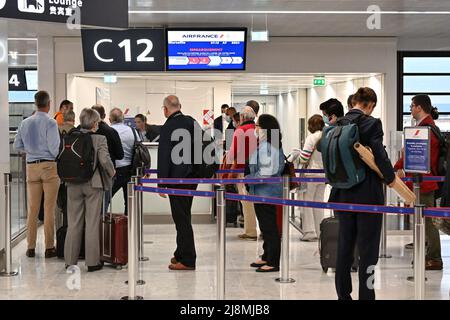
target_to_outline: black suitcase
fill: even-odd
[[[321,222],[320,228],[321,232],[319,242],[320,259],[322,270],[326,273],[329,268],[336,268],[337,256],[338,241],[339,227],[339,221],[337,217],[332,217],[326,218]],[[358,267],[358,261],[359,259],[356,247],[355,249],[355,256],[352,268],[352,271],[357,271]]]

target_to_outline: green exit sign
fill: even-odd
[[[326,86],[326,79],[324,78],[314,78],[313,83],[314,86],[322,86],[320,87]]]

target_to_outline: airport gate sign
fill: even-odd
[[[404,130],[404,171],[411,173],[421,173],[425,174],[431,172],[430,163],[430,127],[406,127]]]

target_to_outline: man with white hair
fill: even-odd
[[[190,178],[195,176],[193,161],[194,153],[194,130],[198,130],[202,131],[200,126],[192,117],[184,115],[181,111],[181,105],[178,97],[172,95],[165,98],[163,104],[163,110],[164,114],[167,119],[165,124],[161,127],[158,151],[158,178]],[[177,271],[195,270],[196,266],[196,253],[193,229],[191,222],[191,212],[193,197],[169,195],[172,216],[176,227],[177,234],[176,241],[177,247],[170,262],[169,269]],[[166,184],[158,186],[169,188],[196,190],[197,185],[171,185]],[[190,139],[186,148],[190,148],[190,150],[185,149],[172,152],[178,145],[186,142],[185,139]],[[160,194],[164,199],[168,196]],[[195,141],[199,144],[203,141]],[[189,158],[184,159],[185,155]]]
[[[118,108],[113,108],[110,112],[109,118],[112,128],[118,132],[123,149],[124,157],[120,160],[115,160],[116,174],[112,190],[112,195],[114,196],[116,192],[122,189],[124,198],[124,212],[127,216],[127,185],[134,173],[132,171],[132,163],[135,141],[140,141],[139,135],[133,132],[134,129],[128,126],[124,122],[124,113]]]
[[[246,106],[240,113],[240,118],[241,124],[238,129],[235,130],[231,147],[227,157],[227,163],[233,163],[236,169],[245,169],[246,163],[248,162],[249,158],[257,148],[257,139],[254,133],[255,131],[255,122],[256,114],[254,110],[251,106]],[[244,234],[239,235],[239,239],[253,241],[257,241],[256,218],[253,202],[241,201],[244,215]],[[244,184],[237,184],[238,194],[244,195],[248,194]],[[239,174],[242,179],[245,174]]]

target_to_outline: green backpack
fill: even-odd
[[[334,188],[343,189],[349,189],[363,181],[366,176],[366,169],[364,164],[354,148],[354,144],[359,142],[359,132],[358,123],[364,115],[362,115],[353,120],[344,117],[339,119],[337,125],[325,127],[323,130],[322,138],[317,148],[322,154],[323,165],[327,182]]]

